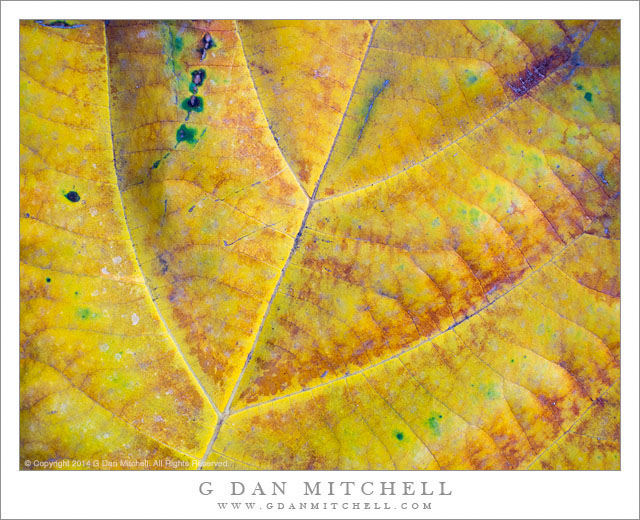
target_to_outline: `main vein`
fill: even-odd
[[[363,58],[340,123],[321,173],[315,184],[314,188],[289,254],[281,271],[268,303],[250,350],[223,411],[219,419],[214,432],[209,442],[205,453],[200,462],[199,468],[200,470],[212,449],[224,422],[230,414],[230,409],[242,379],[260,339],[261,333],[270,314],[270,311],[295,252],[298,248],[308,218],[315,203],[319,187],[328,165],[334,148],[350,105],[359,79],[372,44],[377,26],[372,31],[366,51]],[[237,30],[239,40],[243,44],[240,35]]]

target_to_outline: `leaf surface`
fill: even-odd
[[[610,469],[619,468],[619,228],[619,26],[618,22],[493,21],[79,22],[21,22],[21,459],[167,459],[206,469],[224,461],[236,469]]]

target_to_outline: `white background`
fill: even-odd
[[[2,292],[1,366],[2,370],[2,518],[210,518],[233,517],[216,509],[219,493],[206,497],[197,493],[201,481],[212,481],[215,489],[228,490],[231,479],[249,482],[289,481],[288,489],[297,488],[295,481],[340,480],[413,480],[446,481],[454,494],[449,497],[431,497],[432,511],[411,512],[333,511],[307,512],[264,510],[256,512],[262,518],[304,517],[330,518],[419,518],[638,518],[638,173],[638,2],[626,2],[252,2],[2,2],[2,166],[1,170]],[[622,471],[618,472],[162,472],[18,472],[18,353],[19,335],[18,246],[19,138],[18,19],[149,18],[369,18],[487,18],[622,19],[622,396]],[[241,511],[235,517],[246,518],[249,513]],[[288,492],[287,500],[298,498]]]

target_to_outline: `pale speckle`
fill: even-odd
[[[138,32],[137,35],[138,38],[145,38],[147,36],[147,32],[146,30],[142,30]]]
[[[105,439],[109,438],[110,436],[110,434],[109,433],[105,433],[101,436]]]
[[[91,296],[94,297],[99,295],[100,293],[97,289],[93,291],[92,290]]]
[[[101,271],[102,274],[106,275],[110,275],[109,271],[108,271],[107,267],[103,267]]]
[[[119,256],[115,256],[117,257],[112,258],[112,262],[116,265],[121,263],[122,262],[122,258]]]
[[[97,209],[93,208],[91,208],[90,207],[89,212],[91,215],[92,216],[96,216],[98,213]]]
[[[101,343],[98,347],[101,352],[105,352],[109,350],[109,345],[108,345],[104,343],[102,345]]]
[[[139,318],[137,314],[136,313],[132,313],[131,317],[132,325],[137,325],[139,321]]]
[[[317,78],[321,78],[329,76],[329,75],[331,71],[331,67],[328,65],[316,70],[314,70],[314,77]]]
[[[118,362],[122,357],[123,356],[119,353],[116,353],[114,357]]]

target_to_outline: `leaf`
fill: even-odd
[[[161,460],[168,467],[262,469],[619,469],[620,286],[619,137],[620,104],[619,21],[411,21],[75,22],[21,22],[21,191],[21,460],[101,460],[101,468],[122,468],[122,461]]]

